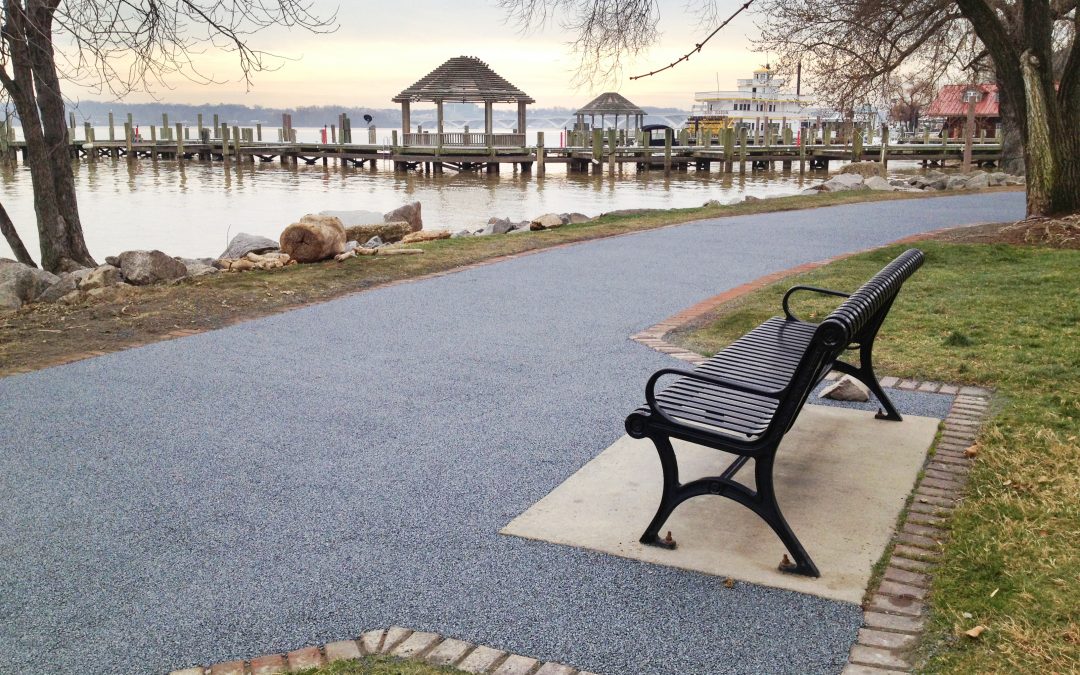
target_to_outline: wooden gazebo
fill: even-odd
[[[497,102],[517,103],[517,135],[524,135],[526,125],[526,106],[536,101],[493,71],[486,63],[475,57],[460,56],[450,59],[392,99],[402,105],[402,132],[407,135],[411,133],[410,105],[414,102],[434,102],[437,110],[437,132],[441,140],[444,133],[443,122],[443,102],[484,102],[485,132],[488,136],[493,133],[493,104]]]
[[[625,117],[625,127],[628,131],[632,128],[636,131],[640,130],[643,125],[643,120],[646,112],[620,94],[613,92],[608,92],[600,95],[576,112],[578,130],[584,129],[584,120],[586,116],[590,116],[590,128],[596,128],[596,117],[600,115],[601,123],[599,128],[603,129],[606,125],[607,118],[611,117],[613,121],[613,128],[618,128],[620,115]]]

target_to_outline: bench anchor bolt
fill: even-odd
[[[783,554],[782,559],[778,567],[782,571],[789,571],[793,570],[796,566],[789,558],[787,554]]]
[[[676,541],[673,539],[671,531],[668,531],[665,537],[660,543],[665,548],[671,549],[675,549],[677,545]]]

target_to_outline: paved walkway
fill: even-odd
[[[1020,218],[1023,194],[999,193],[861,205],[709,221],[560,249],[440,278],[382,289],[193,337],[166,342],[0,381],[0,672],[155,672],[352,637],[369,628],[403,624],[601,673],[838,672],[862,616],[857,606],[746,584],[728,590],[714,578],[497,534],[498,530],[620,436],[625,413],[639,403],[647,374],[670,361],[626,337],[714,293],[776,270],[948,225]]]

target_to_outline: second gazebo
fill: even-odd
[[[634,129],[636,133],[643,125],[645,112],[623,96],[614,92],[608,92],[600,95],[576,112],[578,130],[585,130],[584,121],[587,115],[590,119],[590,128],[598,128],[602,129],[606,127],[607,117],[612,117],[613,128],[619,128],[619,116],[625,117],[624,129]],[[596,119],[598,115],[602,121],[599,127],[596,126]]]
[[[402,131],[407,134],[411,132],[410,106],[411,102],[432,102],[436,104],[437,114],[437,133],[443,134],[443,102],[483,102],[485,107],[485,134],[493,134],[493,104],[497,102],[517,103],[517,134],[524,134],[526,123],[526,104],[535,103],[533,99],[492,70],[488,65],[476,57],[462,56],[450,59],[392,99],[402,105]]]

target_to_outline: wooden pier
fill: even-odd
[[[72,157],[88,161],[104,159],[234,162],[279,162],[285,165],[305,165],[374,166],[381,162],[397,171],[484,171],[495,174],[504,166],[542,174],[549,164],[565,164],[571,172],[621,171],[630,164],[637,169],[673,172],[718,170],[723,173],[772,170],[827,171],[833,161],[917,161],[928,167],[963,162],[965,143],[959,139],[911,138],[899,143],[889,143],[863,144],[861,133],[853,134],[850,142],[834,143],[826,130],[802,143],[787,133],[778,138],[748,138],[746,130],[731,130],[710,138],[669,131],[660,146],[647,135],[612,130],[563,133],[569,145],[550,147],[541,131],[535,145],[525,145],[525,134],[475,133],[466,132],[393,134],[389,143],[376,143],[374,127],[368,130],[367,143],[353,143],[351,129],[345,126],[325,143],[294,142],[296,132],[286,125],[277,130],[278,141],[262,141],[262,128],[169,126],[158,128],[151,127],[150,139],[134,138],[132,123],[126,122],[121,134],[110,133],[110,140],[98,140],[89,123],[82,129],[70,128]],[[1001,162],[1001,144],[972,139],[972,164],[993,167]],[[10,160],[26,152],[25,143],[13,140],[11,128],[0,130],[0,155]]]

